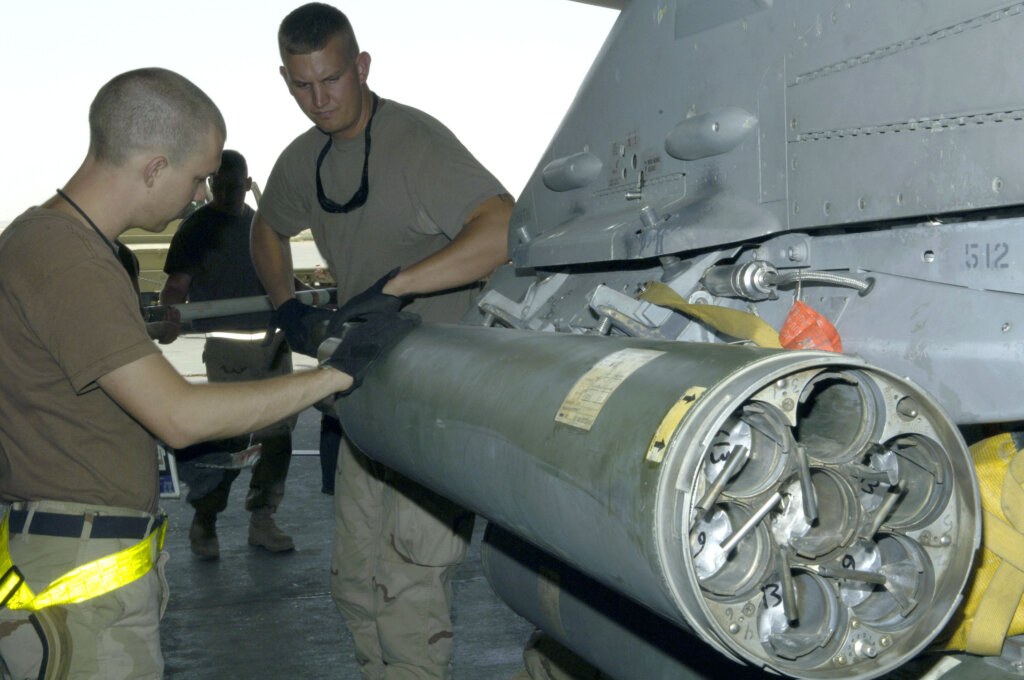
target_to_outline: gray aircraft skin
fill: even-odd
[[[1024,3],[990,0],[627,0],[592,3],[622,9],[611,33],[517,203],[510,231],[509,264],[496,272],[461,326],[421,326],[336,409],[349,436],[369,454],[491,520],[483,558],[496,593],[546,632],[618,680],[781,674],[804,678],[1020,676],[1021,647],[1008,640],[1001,657],[921,656],[956,611],[982,535],[979,491],[963,428],[1024,419],[1024,274],[1022,270],[1024,181]],[[745,313],[779,331],[797,300],[835,325],[845,353],[757,348],[729,328],[639,297],[663,284],[685,303]]]
[[[1024,404],[1012,397],[1024,378],[1020,321],[1023,306],[1020,228],[1011,211],[1023,202],[1024,79],[1019,72],[1024,46],[1017,37],[1024,22],[1020,3],[953,0],[855,2],[720,0],[713,2],[629,2],[518,203],[510,249],[517,273],[589,266],[615,270],[615,263],[641,264],[663,256],[679,256],[690,271],[670,278],[670,286],[685,296],[750,310],[778,329],[797,293],[837,326],[848,352],[913,379],[933,394],[957,423],[1012,421],[1024,417]],[[832,285],[786,286],[773,299],[758,295],[718,297],[701,290],[700,279],[709,264],[760,262],[784,272],[834,271],[875,282],[870,294]],[[539,330],[582,331],[598,327],[594,313],[570,316],[555,309],[512,321]],[[712,335],[693,323],[681,332],[667,331],[677,340],[714,341]],[[578,172],[558,185],[558,163],[576,157]],[[643,279],[639,274],[602,275],[608,288]]]

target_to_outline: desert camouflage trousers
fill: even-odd
[[[465,557],[472,531],[474,516],[462,508],[416,484],[364,456],[342,436],[335,479],[335,509],[336,531],[331,568],[331,593],[354,639],[357,660],[363,680],[446,680],[451,677],[453,628],[450,616],[452,574]]]
[[[80,603],[49,607],[35,612],[0,608],[0,660],[7,677],[17,680],[37,679],[98,680],[156,679],[164,677],[159,635],[159,621],[166,605],[168,592],[163,573],[167,552],[154,555],[154,567],[139,579],[110,592]],[[14,564],[20,569],[33,592],[40,592],[54,580],[76,567],[135,545],[141,539],[108,539],[70,538],[12,532],[9,539],[9,550]],[[41,501],[32,504],[47,512],[75,513],[96,512],[128,516],[151,517],[145,513],[94,505]]]

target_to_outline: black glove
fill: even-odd
[[[344,323],[362,318],[369,314],[380,313],[396,313],[410,301],[406,298],[382,293],[384,286],[399,273],[400,268],[395,268],[367,289],[351,298],[337,310],[330,322],[328,331],[330,335],[340,336]]]
[[[335,313],[329,310],[315,307],[301,303],[295,298],[291,298],[279,306],[272,316],[270,322],[271,329],[278,328],[284,331],[288,344],[293,351],[312,357],[316,357],[317,347],[317,336],[322,340],[325,333],[313,333],[314,329],[318,324],[329,321]]]
[[[344,397],[360,385],[367,373],[376,361],[396,345],[421,322],[419,315],[406,312],[377,312],[364,315],[365,321],[345,331],[340,344],[328,359],[323,363],[352,376],[353,384],[349,389],[338,394]]]

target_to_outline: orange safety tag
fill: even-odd
[[[828,320],[816,311],[801,301],[795,301],[779,333],[780,344],[787,349],[813,349],[830,351],[842,353],[842,343],[838,332]]]

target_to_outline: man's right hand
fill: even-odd
[[[329,333],[336,336],[340,334],[344,324],[349,321],[357,320],[377,313],[396,313],[409,302],[409,298],[395,296],[383,293],[383,289],[389,281],[399,274],[400,268],[395,268],[364,291],[352,297],[338,308],[337,312],[330,321]]]
[[[293,297],[287,300],[278,307],[271,319],[271,326],[283,330],[290,348],[294,351],[312,357],[316,356],[318,344],[318,339],[323,339],[325,334],[313,333],[318,324],[329,321],[336,312],[303,304]]]

